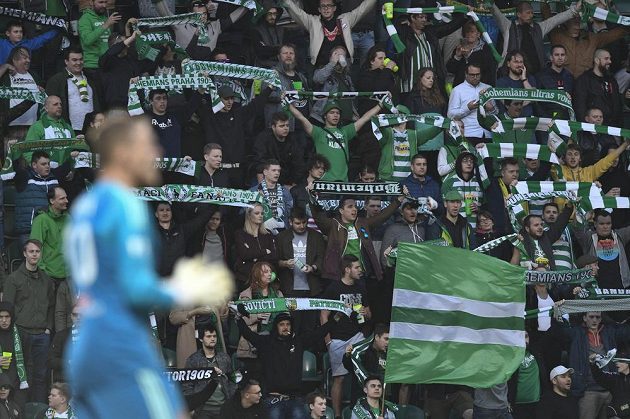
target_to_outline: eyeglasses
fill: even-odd
[[[262,391],[258,390],[260,391],[254,392],[247,392],[247,394],[258,395],[262,395]]]
[[[334,4],[322,4],[318,7],[321,9],[331,9],[336,8],[336,5]]]
[[[481,75],[481,73],[467,73],[467,76],[474,77],[474,78],[482,76]]]

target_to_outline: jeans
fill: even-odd
[[[579,400],[579,419],[607,419],[607,411],[606,407],[612,399],[611,393],[607,391],[595,391],[587,390]]]
[[[30,372],[27,367],[27,376],[30,387],[30,401],[44,403],[47,401],[47,390],[46,386],[47,368],[47,362],[50,343],[50,335],[45,333],[35,334],[25,333],[24,351],[28,353],[31,367]]]
[[[513,419],[512,415],[509,412],[507,408],[503,409],[490,409],[484,408],[474,405],[473,410],[473,419]]]
[[[374,46],[374,31],[367,31],[363,32],[352,32],[352,39],[354,46],[354,63],[361,65],[366,58],[368,50]]]
[[[301,398],[295,398],[271,404],[271,400],[275,399],[273,395],[269,395],[265,398],[265,402],[267,405],[269,410],[268,419],[308,419],[309,416],[305,407],[305,401]]]

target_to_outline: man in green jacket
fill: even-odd
[[[31,232],[30,238],[38,241],[42,243],[41,257],[38,266],[45,272],[57,283],[66,279],[67,273],[63,252],[63,230],[69,218],[67,213],[68,203],[67,195],[64,189],[58,186],[52,186],[48,192],[48,197],[49,207],[47,212],[43,212],[36,216],[33,222]]]
[[[107,0],[93,0],[91,8],[85,9],[78,23],[78,29],[81,45],[84,52],[84,67],[88,70],[95,70],[99,68],[98,63],[99,59],[109,48],[108,39],[111,34],[111,29],[121,18],[121,14],[114,12],[107,18]]]

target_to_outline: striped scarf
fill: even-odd
[[[80,100],[86,104],[89,100],[89,96],[87,79],[82,74],[82,78],[80,79],[75,75],[69,72],[68,73],[68,78],[70,78],[73,83],[77,88],[80,96]]]
[[[571,119],[575,121],[575,116],[570,96],[565,91],[559,90],[529,89],[514,88],[509,87],[505,88],[491,88],[487,90],[479,95],[479,113],[484,116],[486,115],[484,105],[491,100],[506,100],[504,99],[542,102],[550,102],[568,109]]]
[[[315,100],[336,99],[353,99],[359,97],[367,97],[380,103],[383,108],[394,113],[398,112],[392,101],[391,94],[389,91],[359,92],[347,92],[303,91],[291,90],[286,92],[282,103],[285,108],[291,103],[308,98]]]
[[[206,44],[209,40],[206,24],[202,23],[202,13],[193,12],[184,14],[170,16],[146,18],[138,19],[135,29],[142,27],[155,28],[176,25],[191,24],[199,29],[199,33],[198,44]]]
[[[182,73],[189,74],[199,73],[201,75],[210,76],[210,75],[234,78],[239,78],[257,80],[263,81],[275,87],[281,88],[282,86],[278,74],[275,70],[238,64],[215,62],[189,60],[182,63]]]
[[[553,122],[551,129],[561,135],[570,136],[580,131],[584,131],[594,133],[606,134],[619,137],[630,138],[630,129],[595,124],[583,122],[534,117],[522,117],[513,119],[505,119],[498,121],[498,125],[491,131],[499,133],[503,133],[507,131],[521,129],[531,129],[539,131],[550,131],[549,125]]]
[[[593,18],[625,26],[630,26],[630,17],[622,16],[601,8],[593,6],[593,5],[583,1],[582,6],[582,20],[587,21],[591,18]]]
[[[25,88],[0,86],[0,99],[18,99],[30,101],[42,104],[44,103],[47,96],[45,92],[34,92],[30,90]]]

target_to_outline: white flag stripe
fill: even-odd
[[[441,311],[458,311],[481,317],[494,318],[517,317],[521,317],[524,309],[524,304],[520,303],[507,303],[487,302],[475,300],[448,295],[415,291],[404,289],[395,289],[392,304],[396,307],[421,309]]]
[[[390,338],[414,340],[418,341],[443,342],[454,342],[484,345],[493,344],[520,347],[525,347],[525,332],[516,330],[492,329],[485,329],[477,330],[459,326],[447,326],[449,327],[431,325],[399,322],[392,322],[390,328]],[[524,312],[524,303],[521,307],[520,317],[522,317]]]
[[[526,158],[533,159],[538,159],[539,157],[540,147],[541,149],[540,145],[529,144],[527,145],[526,154]]]
[[[500,143],[500,156],[503,157],[509,157],[513,156],[514,150],[513,143]]]

